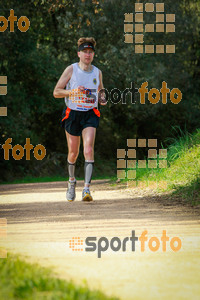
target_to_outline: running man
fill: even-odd
[[[96,129],[99,125],[100,113],[98,109],[98,91],[103,90],[102,73],[98,68],[91,64],[94,57],[96,42],[94,38],[83,38],[78,39],[78,52],[79,62],[71,65],[66,68],[57,83],[54,90],[53,94],[55,98],[61,98],[65,97],[66,108],[63,113],[62,121],[62,125],[65,129],[68,148],[68,165],[69,179],[66,197],[68,201],[74,201],[76,196],[75,189],[76,185],[75,172],[75,166],[79,151],[81,133],[83,139],[83,143],[85,163],[84,167],[85,177],[85,182],[82,194],[82,201],[92,201],[93,199],[89,189],[91,181],[94,164],[94,146],[96,131]],[[103,105],[107,104],[103,93],[99,102]]]

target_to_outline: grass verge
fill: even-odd
[[[170,140],[170,145],[167,150],[167,154],[168,168],[146,169],[138,169],[137,174],[137,180],[149,182],[154,181],[160,182],[161,181],[166,181],[168,185],[166,190],[174,192],[172,194],[182,198],[182,200],[190,201],[192,205],[200,204],[200,128],[195,133],[191,134],[181,132],[180,136]],[[155,160],[160,161],[159,156]]]
[[[89,290],[87,286],[82,287],[80,286],[76,286],[72,281],[68,282],[67,281],[56,278],[50,269],[43,268],[36,264],[30,264],[24,261],[19,257],[15,255],[12,255],[9,253],[7,258],[3,259],[0,259],[0,299],[4,299],[11,300],[15,299],[40,300],[83,300],[117,300],[117,298],[105,296],[102,292],[98,291],[93,291]]]

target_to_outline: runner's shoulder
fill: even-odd
[[[70,79],[72,75],[73,71],[73,65],[72,64],[68,66],[67,66],[63,73],[65,77],[65,78]]]
[[[66,73],[72,73],[73,71],[73,64],[72,64],[68,66],[67,66],[65,70],[63,71]]]

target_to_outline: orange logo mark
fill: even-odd
[[[83,244],[83,240],[81,239],[79,238],[81,237],[74,237],[70,240],[69,241],[69,248],[71,248],[73,252],[74,251],[83,251],[83,246],[82,248]]]

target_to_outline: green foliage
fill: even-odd
[[[179,195],[183,200],[187,200],[194,204],[200,204],[200,128],[195,133],[191,134],[179,130],[176,127],[175,130],[178,134],[178,130],[179,132],[179,136],[167,141],[171,143],[168,149],[168,163],[169,167],[166,169],[146,170],[144,169],[141,171],[137,172],[137,180],[150,180],[159,181],[163,180],[167,181],[168,185],[168,190],[174,191],[173,195]]]
[[[26,263],[17,256],[12,256],[9,254],[7,259],[0,259],[0,299],[5,299],[12,300],[16,299],[39,300],[52,300],[56,299],[65,300],[105,300],[103,299],[117,300],[117,298],[107,297],[102,293],[98,291],[90,291],[87,286],[76,286],[72,281],[68,282],[63,280],[57,279],[50,269],[38,267],[40,265]]]

